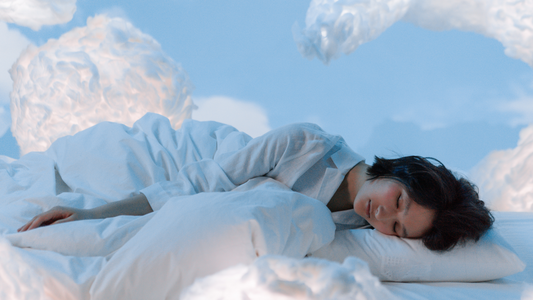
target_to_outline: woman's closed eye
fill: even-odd
[[[394,222],[393,227],[393,232],[398,235],[397,230],[398,222]],[[398,210],[400,206],[400,202],[401,194],[400,194],[397,199],[397,208]]]
[[[397,199],[397,207],[399,210],[400,202],[401,194]]]

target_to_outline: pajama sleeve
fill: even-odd
[[[232,147],[231,135],[221,141],[213,157],[190,162],[183,166],[174,180],[158,182],[140,191],[146,196],[153,210],[159,210],[167,200],[175,196],[188,195],[204,192],[229,191],[250,179],[259,176],[267,176],[277,180],[291,188],[298,178],[332,149],[342,137],[328,134],[314,124],[303,123],[285,126],[271,131],[262,136],[253,139],[239,148]]]

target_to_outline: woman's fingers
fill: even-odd
[[[38,227],[47,219],[43,219],[43,216],[39,216],[41,215],[34,217],[31,221],[26,224],[21,228],[17,231],[20,231],[18,232],[30,230]]]
[[[33,218],[31,221],[27,223],[17,230],[17,232],[26,231],[29,226],[30,226],[33,221]]]
[[[28,230],[31,226],[33,226],[35,222],[39,222],[38,219],[41,215],[38,215],[33,218],[27,223],[25,225],[18,229],[19,232]]]
[[[73,216],[74,212],[70,209],[66,209],[61,207],[57,207],[36,216],[31,220],[23,226],[16,231],[21,232],[33,229],[42,226],[53,224],[59,220],[63,220]]]

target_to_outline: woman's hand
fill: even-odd
[[[67,207],[57,206],[36,216],[31,220],[23,226],[16,231],[21,232],[29,230],[39,227],[67,222],[78,220],[88,219],[92,219],[93,217],[90,211],[85,209],[78,209]]]
[[[16,231],[21,232],[43,226],[79,220],[90,219],[100,219],[113,217],[121,215],[144,215],[153,211],[147,199],[141,192],[140,194],[127,199],[109,203],[92,209],[78,209],[67,207],[57,206],[46,212],[40,214],[36,216],[26,224]]]
[[[113,217],[121,215],[144,215],[153,212],[153,211],[145,195],[141,193],[130,198],[110,203],[91,209],[78,209],[67,207],[57,206],[46,212],[40,214],[36,216],[26,224],[16,231],[21,232],[43,226],[79,220],[90,219],[101,219]]]

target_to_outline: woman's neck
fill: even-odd
[[[368,178],[368,176],[366,172],[369,166],[365,162],[360,162],[347,173],[339,187],[329,202],[328,201],[327,207],[333,212],[345,210],[353,209],[353,205],[355,197],[360,189],[364,183]]]

